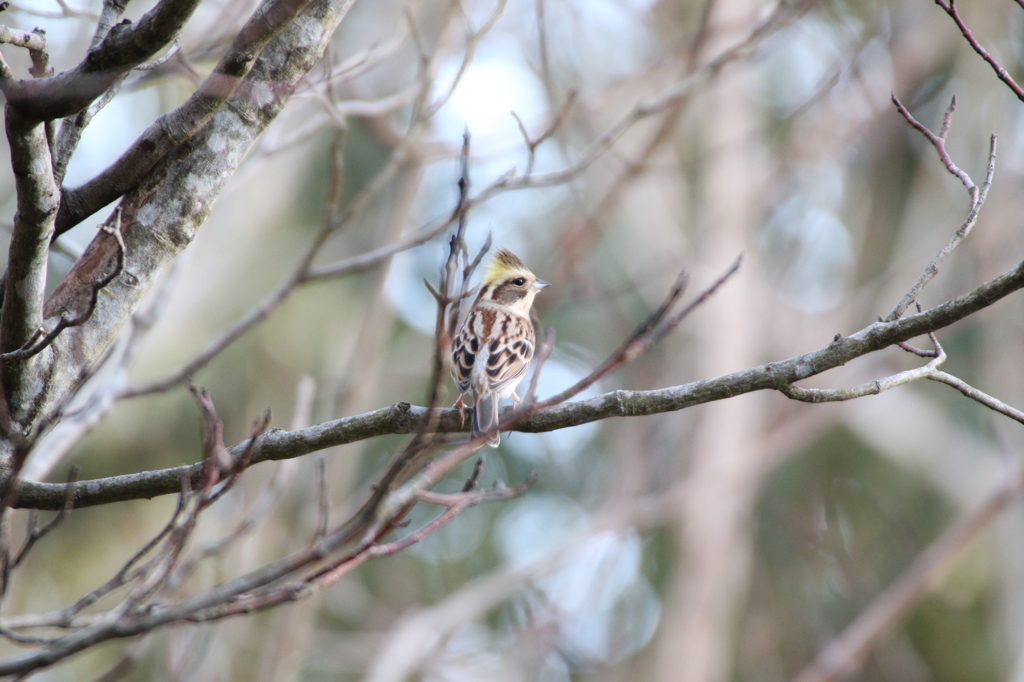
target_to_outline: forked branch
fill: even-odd
[[[928,264],[917,281],[889,314],[886,319],[890,321],[899,318],[918,298],[924,288],[937,273],[942,262],[967,236],[977,221],[979,213],[986,199],[994,175],[997,137],[994,133],[990,139],[990,149],[985,180],[979,189],[968,175],[953,163],[945,148],[945,140],[956,104],[955,96],[946,112],[940,133],[936,135],[915,119],[893,93],[892,100],[901,115],[933,145],[946,169],[963,183],[970,196],[970,204],[967,217],[948,242]]]

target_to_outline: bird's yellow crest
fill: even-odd
[[[484,279],[484,283],[491,283],[496,281],[505,279],[515,273],[531,273],[526,266],[520,259],[508,250],[504,248],[500,248],[494,255],[490,263]]]

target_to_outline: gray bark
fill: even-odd
[[[65,330],[44,353],[30,360],[10,364],[32,369],[24,383],[31,386],[32,395],[18,401],[32,406],[33,419],[38,423],[58,414],[62,406],[103,354],[167,265],[192,241],[226,183],[268,124],[275,118],[304,76],[318,62],[329,40],[354,0],[314,0],[263,49],[251,70],[234,93],[201,130],[159,161],[122,200],[122,229],[127,255],[123,272],[101,291],[94,313],[85,324]],[[117,253],[117,243],[103,232],[96,237],[47,302],[42,317],[50,319],[64,311],[85,309],[94,282],[108,272]],[[49,230],[53,228],[53,215],[49,216]],[[14,276],[17,264],[12,261],[11,272]],[[17,287],[17,279],[7,287]]]

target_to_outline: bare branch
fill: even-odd
[[[17,210],[8,259],[8,268],[4,293],[4,303],[0,316],[0,352],[10,353],[34,342],[43,321],[43,309],[49,249],[59,198],[59,190],[53,176],[50,150],[44,126],[24,120],[9,103],[6,112],[6,126],[17,193]],[[32,373],[34,363],[9,363],[3,367],[4,396],[13,407],[12,418],[18,422],[27,416],[22,406],[29,405],[37,392]]]
[[[5,3],[12,11],[26,14],[32,16],[51,19],[70,19],[85,18],[95,21],[98,17],[96,14],[85,10],[80,10],[70,7],[64,0],[59,0],[58,4],[61,8],[60,12],[40,10],[22,5],[14,2]]]
[[[532,409],[540,409],[560,403],[577,395],[597,382],[603,377],[635,359],[646,352],[667,333],[675,329],[681,321],[695,309],[705,302],[733,275],[738,271],[742,261],[741,255],[718,279],[678,313],[666,319],[671,307],[682,294],[688,280],[687,272],[683,272],[663,304],[601,365],[574,385],[562,392],[535,405]]]
[[[535,401],[536,391],[541,373],[554,347],[555,339],[555,329],[548,329],[544,335],[543,340],[538,346],[533,363],[532,376],[527,390],[523,398],[524,405],[532,405]]]
[[[510,429],[525,432],[544,432],[613,417],[641,416],[674,411],[759,390],[780,390],[782,386],[814,376],[886,347],[940,329],[969,316],[1024,287],[1024,261],[1006,273],[953,300],[921,313],[889,322],[875,323],[846,338],[841,336],[823,348],[796,357],[689,384],[646,391],[616,390],[598,397],[539,409],[517,420]],[[415,433],[429,416],[424,408],[401,403],[364,414],[340,419],[293,432],[270,430],[253,449],[252,463],[292,458],[329,447],[350,443],[381,435]],[[79,484],[75,502],[76,508],[175,493],[184,474],[197,484],[203,465],[195,465],[89,481]],[[16,505],[23,508],[59,509],[66,497],[65,485],[27,482],[23,482]],[[437,422],[438,432],[464,432],[466,428],[461,410],[443,409]],[[241,452],[242,444],[231,447],[231,453]]]
[[[388,162],[338,216],[331,211],[328,221],[308,249],[291,275],[270,294],[211,342],[193,359],[165,377],[127,388],[121,397],[130,398],[167,390],[186,381],[232,343],[265,318],[299,287],[309,283],[365,271],[385,261],[395,254],[426,242],[441,232],[458,217],[458,211],[445,219],[437,221],[404,238],[366,254],[329,266],[314,266],[313,262],[330,237],[340,231],[369,206],[370,202],[383,190],[409,158],[424,129],[426,120],[422,115],[425,99],[430,93],[430,80],[423,82],[414,110],[414,117],[405,136],[395,149]],[[466,211],[471,203],[468,199],[464,202]]]
[[[429,381],[428,414],[434,416],[449,375],[452,339],[458,322],[458,304],[461,299],[454,294],[458,262],[461,255],[464,264],[462,288],[466,292],[468,278],[472,273],[465,243],[465,233],[467,226],[467,201],[470,187],[469,166],[471,133],[466,129],[463,134],[463,139],[460,164],[461,172],[457,183],[458,197],[454,213],[457,217],[457,226],[449,241],[449,253],[441,272],[441,276],[438,291],[428,285],[436,301],[435,344],[431,376]],[[434,430],[433,419],[427,419],[407,449],[414,449],[427,433]]]
[[[22,472],[24,479],[42,481],[69,450],[104,418],[114,404],[117,396],[127,383],[128,370],[143,340],[168,303],[170,294],[183,272],[185,258],[177,258],[146,303],[137,310],[108,353],[90,372],[74,395],[74,399],[85,403],[76,409],[63,408],[60,421],[35,444]]]
[[[62,234],[98,209],[126,193],[170,151],[191,137],[207,123],[221,106],[236,92],[260,55],[263,48],[284,29],[309,4],[310,0],[265,0],[234,39],[230,48],[210,74],[184,104],[155,121],[115,163],[81,187],[64,192],[57,220],[56,236]]]
[[[952,115],[956,108],[956,99],[954,95],[944,115],[942,127],[939,135],[935,135],[932,131],[915,119],[898,99],[895,94],[891,94],[891,98],[898,111],[911,126],[922,134],[935,148],[939,155],[940,160],[950,173],[959,179],[971,195],[972,204],[976,202],[976,186],[967,173],[957,167],[950,157],[945,146],[945,139],[951,124]]]
[[[1024,424],[1024,412],[1006,404],[999,400],[982,392],[956,377],[941,371],[933,371],[925,378],[951,386],[967,397],[978,402],[992,410]]]
[[[250,147],[277,114],[324,51],[329,38],[351,4],[351,0],[310,0],[311,4],[266,45],[246,77],[246,82],[276,84],[259,98],[245,97],[236,92],[230,108],[221,108],[172,163],[159,163],[121,202],[124,215],[124,237],[128,250],[124,273],[112,284],[117,295],[100,297],[96,314],[85,324],[60,336],[53,346],[57,357],[75,357],[76,363],[54,363],[54,372],[37,401],[41,414],[49,414],[62,405],[81,377],[81,369],[91,367],[105,352],[122,324],[129,319],[144,295],[158,281],[159,275],[194,237],[228,178],[236,171]],[[48,300],[47,309],[61,310],[95,280],[117,247],[94,240]],[[150,206],[161,206],[157,211],[144,210]]]
[[[936,344],[936,354],[932,360],[924,366],[902,372],[883,379],[875,380],[848,389],[807,389],[792,385],[780,386],[779,391],[791,399],[800,401],[813,403],[846,401],[870,395],[876,395],[892,388],[906,384],[919,379],[931,378],[941,364],[945,362],[946,356],[940,345]]]
[[[329,493],[326,470],[326,459],[321,455],[317,460],[318,519],[313,542],[318,543],[326,536],[329,524],[330,514]]]
[[[101,43],[117,20],[122,15],[126,8],[129,0],[104,0],[100,16],[97,21],[97,25],[94,34],[90,43],[90,49],[94,49]]]
[[[1024,424],[1024,412],[1006,404],[999,400],[971,386],[962,380],[938,369],[947,359],[945,352],[933,333],[929,332],[935,351],[926,351],[902,342],[895,344],[901,348],[918,356],[934,358],[925,366],[905,371],[888,377],[845,389],[805,389],[794,385],[780,386],[779,391],[791,399],[812,403],[845,401],[871,395],[876,395],[889,389],[921,379],[933,380],[955,388],[967,397],[978,402],[994,411]]]
[[[135,71],[151,71],[156,69],[168,62],[172,58],[177,55],[181,48],[180,35],[175,38],[165,54],[151,61],[139,65],[134,68]]]
[[[989,64],[998,78],[1024,103],[1024,90],[1013,79],[1002,65],[987,51],[981,45],[961,18],[953,0],[935,0],[936,4],[944,10],[956,24],[963,36],[978,55]]]
[[[576,92],[571,91],[549,125],[536,139],[532,139],[529,135],[523,122],[515,111],[510,113],[515,119],[528,150],[528,159],[524,175],[528,176],[532,175],[535,159],[536,149],[554,134],[564,122],[576,99]],[[538,0],[538,9],[542,6],[541,1]]]
[[[151,57],[178,34],[184,24],[199,4],[199,0],[163,0],[134,24],[121,23],[112,27],[96,48],[90,51],[85,59],[73,69],[52,77],[32,80],[14,80],[7,78],[0,80],[0,88],[6,96],[10,107],[27,123],[36,123],[65,117],[81,111],[126,73]]]
[[[582,174],[629,129],[639,122],[690,96],[700,88],[712,81],[728,65],[744,57],[789,21],[807,11],[818,0],[789,0],[778,5],[772,15],[759,25],[741,42],[725,51],[689,76],[650,101],[638,104],[597,138],[578,161],[564,169],[543,174],[527,174],[517,177],[513,169],[465,201],[468,210],[504,192],[558,185],[572,180]],[[346,275],[372,267],[399,252],[429,241],[449,227],[456,216],[446,216],[429,222],[399,241],[372,252],[337,263],[311,267],[305,281],[314,281]]]
[[[483,38],[489,33],[503,13],[508,0],[498,0],[494,9],[478,30],[472,30],[467,24],[465,44],[463,56],[458,69],[448,89],[437,99],[424,108],[423,114],[424,118],[429,119],[449,100],[460,82],[465,72],[475,55],[478,47]],[[461,6],[456,4],[457,10],[461,12]]]
[[[6,43],[26,48],[29,52],[32,63],[30,74],[38,78],[52,75],[52,69],[49,65],[49,60],[46,50],[45,32],[37,29],[31,32],[26,32],[0,25],[0,43]]]
[[[901,316],[912,303],[917,300],[922,290],[938,272],[939,266],[945,259],[967,236],[977,221],[979,212],[985,201],[994,175],[997,136],[993,134],[990,139],[990,150],[985,181],[980,188],[976,187],[967,174],[953,163],[945,149],[945,138],[955,106],[955,97],[946,112],[940,136],[935,135],[923,125],[916,121],[896,97],[892,95],[894,104],[910,125],[922,133],[935,147],[939,154],[940,159],[950,173],[958,177],[967,189],[971,200],[968,214],[961,226],[946,245],[941,249],[926,267],[918,280],[885,319],[893,320]]]

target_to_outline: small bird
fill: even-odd
[[[471,431],[473,437],[488,434],[488,444],[496,448],[501,440],[498,431],[498,400],[512,395],[516,404],[521,400],[514,390],[524,377],[534,354],[535,334],[529,313],[536,294],[550,284],[537,278],[516,255],[503,248],[496,252],[482,281],[480,291],[454,341],[451,369],[452,375],[461,393],[456,407],[462,408],[463,395],[470,394],[473,400]]]

